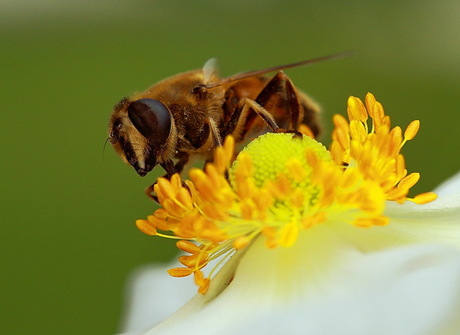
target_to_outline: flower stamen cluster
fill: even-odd
[[[386,199],[402,203],[408,200],[421,204],[432,201],[437,197],[434,193],[424,193],[411,198],[407,197],[409,190],[420,180],[420,173],[407,174],[404,157],[400,152],[405,143],[415,137],[420,127],[419,120],[412,121],[403,133],[399,126],[392,128],[389,116],[385,115],[382,104],[376,100],[372,93],[367,93],[364,104],[359,98],[349,97],[347,110],[349,122],[342,115],[335,115],[333,120],[335,128],[332,134],[333,141],[331,145],[331,153],[336,163],[346,166],[357,166],[365,179],[373,180],[379,184],[386,194]],[[368,130],[368,122],[369,116],[372,129]]]
[[[390,128],[390,118],[384,114],[383,107],[368,93],[364,104],[357,98],[351,97],[348,102],[349,122],[339,115],[334,117],[335,128],[330,152],[311,137],[288,134],[265,134],[246,146],[233,163],[235,142],[231,136],[226,138],[223,146],[216,149],[213,162],[206,164],[205,169],[191,169],[190,180],[182,181],[177,173],[170,180],[160,177],[154,189],[162,208],[157,210],[145,220],[136,220],[137,227],[146,234],[178,239],[177,247],[188,254],[178,258],[183,266],[169,270],[170,275],[177,277],[193,275],[201,293],[206,293],[213,273],[205,276],[202,270],[209,262],[219,258],[227,259],[236,251],[249,245],[255,238],[263,237],[268,248],[289,247],[296,243],[300,233],[316,225],[331,222],[340,222],[362,228],[389,224],[389,219],[383,214],[387,199],[401,203],[408,199],[418,203],[428,202],[436,197],[430,192],[411,199],[407,198],[408,190],[419,180],[419,174],[407,174],[403,156],[399,153],[403,145],[414,137],[419,127],[419,121],[412,122],[403,135],[400,127]],[[367,121],[370,115],[373,126],[369,132]]]

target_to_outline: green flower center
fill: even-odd
[[[239,168],[240,163],[239,159],[242,153],[250,156],[253,170],[251,174],[254,178],[255,186],[261,188],[269,181],[274,181],[281,174],[286,175],[291,182],[291,186],[303,188],[308,186],[312,169],[308,164],[306,158],[306,151],[312,151],[320,160],[327,161],[333,161],[329,152],[322,144],[307,136],[300,138],[295,137],[290,133],[278,134],[280,133],[267,133],[257,138],[246,146],[237,157],[229,171],[230,179],[233,183],[235,171]],[[296,174],[302,172],[302,178],[296,178]]]

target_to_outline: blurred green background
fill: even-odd
[[[121,98],[173,74],[200,67],[209,57],[218,57],[223,75],[351,50],[356,52],[350,57],[286,71],[297,85],[323,105],[327,142],[331,115],[344,112],[348,95],[363,97],[370,90],[382,102],[395,123],[405,127],[412,119],[420,119],[423,127],[416,140],[408,144],[404,150],[410,171],[421,171],[422,179],[414,192],[428,191],[460,168],[458,125],[459,121],[460,2],[454,1],[324,1],[320,2],[270,0],[196,1],[88,1],[2,0],[0,4],[1,183],[2,227],[0,293],[0,334],[111,334],[118,331],[123,309],[124,284],[130,271],[143,264],[169,260],[176,251],[173,243],[144,235],[135,228],[134,221],[151,213],[155,207],[144,195],[143,189],[155,179],[153,175],[141,178],[117,157],[109,145],[103,154],[107,123],[113,106]]]

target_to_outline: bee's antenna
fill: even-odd
[[[108,137],[105,141],[103,146],[102,155],[102,159],[104,163],[105,151],[107,143],[110,139],[110,137]]]
[[[267,68],[259,70],[244,72],[235,75],[230,77],[225,78],[216,82],[202,85],[200,86],[208,89],[234,82],[243,79],[250,77],[262,75],[267,73],[276,71],[284,69],[287,69],[299,66],[303,66],[312,64],[327,60],[338,59],[350,56],[353,52],[343,52],[340,53],[319,57],[303,61],[277,66]]]

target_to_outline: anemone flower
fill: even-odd
[[[419,121],[412,121],[404,131],[399,127],[391,128],[390,119],[372,94],[367,94],[364,103],[354,96],[348,99],[348,119],[335,115],[332,142],[329,150],[311,137],[294,133],[268,133],[249,143],[234,159],[234,141],[230,136],[215,152],[214,162],[190,172],[190,179],[183,181],[177,174],[169,180],[160,178],[154,190],[162,207],[146,219],[135,222],[139,229],[149,235],[178,239],[176,246],[186,254],[179,257],[181,265],[168,271],[172,277],[193,276],[199,292],[187,302],[191,293],[182,293],[158,278],[158,269],[148,273],[154,277],[142,281],[145,285],[135,288],[138,296],[150,297],[147,305],[131,310],[126,331],[133,333],[137,327],[150,327],[146,334],[452,334],[460,328],[460,195],[459,177],[441,187],[439,198],[431,192],[409,197],[410,188],[420,179],[419,173],[408,173],[401,150],[404,145],[415,137],[420,125]],[[157,311],[163,309],[175,309],[180,302],[184,305],[160,323],[162,316]],[[154,313],[143,326],[135,320],[143,311]]]

